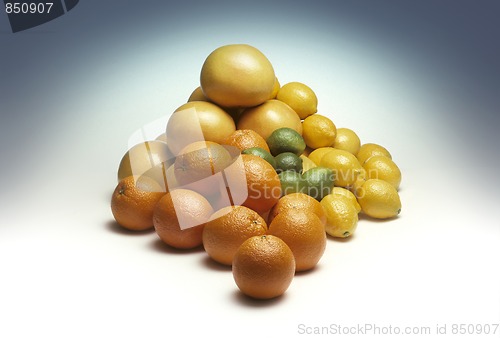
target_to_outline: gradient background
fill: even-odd
[[[142,337],[200,336],[213,333],[219,336],[298,337],[298,324],[313,326],[372,324],[382,326],[435,326],[458,324],[478,324],[500,322],[499,221],[497,168],[500,162],[497,131],[500,124],[500,46],[499,5],[497,1],[339,1],[283,2],[185,1],[180,4],[152,1],[86,0],[57,20],[24,32],[11,34],[6,15],[0,14],[0,164],[0,337]],[[280,82],[301,81],[313,88],[319,97],[319,112],[332,118],[337,126],[355,129],[362,141],[384,144],[404,173],[401,194],[404,209],[397,221],[377,222],[361,219],[356,235],[349,241],[329,240],[325,255],[314,272],[298,275],[283,298],[264,303],[249,300],[239,294],[229,271],[210,262],[202,251],[180,253],[164,248],[153,233],[131,234],[115,228],[108,203],[116,182],[116,170],[130,135],[141,126],[169,114],[186,100],[197,85],[202,62],[214,48],[229,43],[249,43],[262,50],[272,62]]]

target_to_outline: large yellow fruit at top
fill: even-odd
[[[271,63],[264,54],[254,47],[243,44],[234,44],[220,47],[213,51],[207,58],[202,67],[200,78],[200,82],[203,93],[207,98],[221,106],[228,107],[247,107],[259,105],[271,97],[272,95],[275,82],[275,74]]]

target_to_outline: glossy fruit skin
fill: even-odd
[[[203,93],[210,100],[224,107],[250,107],[258,105],[269,99],[272,95],[275,84],[275,74],[271,63],[264,54],[254,47],[243,44],[235,44],[220,47],[213,51],[206,59],[202,67],[200,77],[200,82]]]
[[[349,152],[342,150],[338,149],[334,149],[326,153],[321,159],[320,166],[329,168],[334,171],[335,183],[334,181],[335,186],[339,186],[345,188],[351,186],[356,180],[358,176],[363,174],[364,170],[355,156]]]
[[[262,214],[270,210],[277,202],[281,196],[281,184],[280,179],[274,168],[265,160],[258,156],[246,154],[241,154],[246,178],[247,188],[248,194],[247,198],[242,205],[246,206],[260,214]]]
[[[315,149],[308,155],[309,159],[313,161],[317,166],[319,166],[323,157],[324,156],[329,152],[335,149],[332,147],[321,147],[316,149]]]
[[[361,210],[361,206],[360,206],[354,193],[349,190],[345,188],[339,187],[334,187],[332,190],[331,194],[336,195],[340,195],[345,197],[352,202],[352,203],[355,207],[356,211],[359,213]]]
[[[303,178],[307,183],[307,194],[312,197],[319,201],[325,196],[331,193],[334,187],[334,174],[332,170],[328,168],[318,166],[318,167],[313,168],[303,174]]]
[[[203,242],[204,248],[210,257],[219,263],[231,266],[234,255],[242,243],[247,239],[253,236],[264,235],[267,231],[268,227],[264,219],[256,212],[244,206],[228,206],[217,211],[212,215],[206,224],[203,231]]]
[[[381,219],[385,219],[395,217],[401,212],[401,202],[400,197],[396,189],[388,182],[378,179],[369,179],[358,189],[358,201],[362,209],[362,212],[371,217]]]
[[[276,169],[277,167],[276,159],[269,152],[262,148],[258,147],[254,147],[243,150],[241,153],[244,154],[248,154],[258,156],[264,159]]]
[[[222,142],[221,144],[235,146],[242,151],[246,149],[257,147],[261,148],[270,153],[270,150],[266,140],[261,137],[258,133],[252,130],[248,129],[238,129]]]
[[[220,144],[237,129],[233,119],[225,110],[210,102],[200,101],[192,101],[182,105],[176,109],[167,122],[166,131],[167,144],[172,153],[176,155],[186,146],[194,142],[201,141],[212,141]]]
[[[358,213],[353,202],[345,196],[337,194],[329,194],[323,198],[320,202],[325,212],[327,220],[325,227],[327,233],[333,237],[344,238],[353,235],[357,227],[358,219]]]
[[[337,131],[336,125],[334,124],[332,120],[325,116],[319,114],[315,114],[308,117],[303,121],[303,137],[307,146],[314,149],[333,146],[336,137]]]
[[[326,236],[324,224],[316,214],[307,212],[303,210],[300,211],[288,209],[278,214],[269,225],[268,234],[281,238],[290,248],[294,254],[296,265],[296,271],[305,271],[314,268],[322,257],[326,247]]]
[[[379,155],[382,156],[386,156],[392,160],[392,156],[388,150],[384,147],[378,144],[372,143],[366,143],[361,145],[359,150],[355,157],[357,157],[360,164],[363,165],[370,157]]]
[[[316,214],[324,224],[326,221],[326,216],[320,202],[308,195],[304,193],[292,193],[281,197],[277,204],[271,209],[268,215],[268,224],[281,212],[290,209],[296,211],[303,211]]]
[[[293,109],[281,101],[272,99],[274,100],[268,100],[257,106],[245,109],[239,118],[237,126],[238,129],[250,129],[255,131],[260,134],[266,141],[270,134],[277,129],[285,127],[293,129],[302,135],[302,125],[300,119]]]
[[[148,141],[137,144],[130,148],[123,156],[120,162],[118,172],[118,181],[119,181],[129,176],[140,176],[154,167],[160,172],[162,164],[172,160],[173,156],[165,142],[155,140],[153,141]]]
[[[266,141],[269,146],[270,151],[273,156],[276,156],[284,152],[291,152],[298,156],[299,156],[305,151],[306,145],[302,136],[295,130],[287,127],[283,127],[273,131]]]
[[[289,170],[279,172],[278,176],[280,180],[281,184],[281,191],[283,196],[294,193],[307,193],[307,183],[304,179],[301,174],[295,171]]]
[[[165,195],[165,192],[158,191],[158,184],[152,179],[145,177],[138,177],[130,176],[121,180],[117,185],[112,195],[111,202],[111,210],[114,217],[118,224],[129,230],[140,231],[149,229],[153,227],[153,211],[157,202]]]
[[[359,151],[360,147],[360,141],[359,137],[353,130],[346,128],[337,128],[337,134],[333,146],[337,149],[345,150],[351,153],[356,156]]]
[[[277,93],[276,98],[281,101],[289,105],[298,115],[301,119],[305,119],[309,116],[315,114],[317,111],[318,100],[316,95],[312,89],[308,86],[300,82],[291,82],[282,86]]]
[[[159,200],[154,209],[153,218],[153,224],[158,235],[163,242],[172,247],[179,249],[190,249],[201,246],[203,229],[205,224],[213,213],[212,205],[201,195],[193,191],[185,189],[177,189],[168,193]]]
[[[399,188],[402,178],[401,170],[399,168],[393,160],[386,156],[379,155],[375,155],[366,160],[362,167],[366,170],[366,175],[368,179],[381,179],[391,184],[396,190]]]
[[[302,174],[303,166],[303,161],[300,157],[293,153],[289,152],[284,152],[279,154],[275,158],[276,165],[275,167],[278,174],[284,171],[291,170]]]
[[[232,267],[232,271],[234,279],[238,287],[245,295],[258,299],[271,299],[282,295],[289,287],[295,274],[295,260],[292,251],[285,242],[276,236],[268,235],[254,236],[246,240],[238,249],[234,257]]]

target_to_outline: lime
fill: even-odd
[[[272,154],[275,156],[281,153],[286,152],[291,152],[299,156],[303,153],[306,147],[305,141],[301,135],[295,130],[287,127],[282,127],[284,128],[279,128],[272,132],[272,133],[266,140],[268,144]]]
[[[249,154],[258,156],[262,158],[272,165],[276,170],[277,166],[275,158],[266,150],[262,148],[258,147],[252,147],[242,151],[242,154]]]
[[[280,179],[282,192],[283,196],[288,194],[295,193],[305,193],[307,189],[307,183],[299,172],[288,170],[282,172],[278,175]]]
[[[276,171],[279,173],[283,171],[290,170],[300,173],[302,172],[303,166],[303,162],[302,158],[301,158],[295,154],[290,152],[285,152],[280,154],[275,157],[276,163]]]
[[[325,167],[318,166],[310,169],[303,174],[303,178],[307,183],[307,194],[312,197],[320,201],[325,196],[331,193],[334,186],[334,175],[333,170]]]

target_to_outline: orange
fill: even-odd
[[[261,148],[269,152],[270,150],[267,144],[265,139],[256,132],[252,130],[248,129],[238,129],[222,142],[221,144],[227,145],[231,145],[236,147],[242,151],[246,149],[257,147]]]
[[[130,230],[145,230],[153,227],[153,211],[157,203],[166,193],[158,191],[158,183],[149,178],[144,177],[137,181],[132,175],[121,180],[116,187],[112,195],[111,204],[112,213],[115,219],[121,226]]]
[[[296,264],[296,271],[303,271],[311,269],[316,266],[325,251],[326,245],[326,238],[325,225],[316,214],[301,210],[288,209],[281,212],[277,215],[269,225],[268,235],[273,235],[280,238],[289,246],[293,253]]]
[[[232,271],[234,279],[239,289],[248,296],[259,299],[271,299],[282,295],[289,287],[293,279],[295,272],[295,260],[291,250],[284,241],[277,237],[270,235],[261,235],[251,237],[244,242],[239,248],[235,254],[232,267]]]
[[[268,217],[268,223],[272,222],[272,221],[280,212],[291,209],[297,211],[301,210],[316,214],[324,224],[326,221],[326,216],[322,207],[319,201],[308,195],[304,193],[291,193],[280,198],[278,202],[275,205],[270,211]]]
[[[175,248],[182,249],[187,249],[194,248],[202,244],[202,239],[203,227],[213,213],[213,209],[207,200],[201,195],[193,191],[185,189],[176,189],[163,196],[157,203],[153,213],[153,221],[154,227],[158,235],[163,242]]]
[[[181,185],[185,185],[192,184],[189,188],[207,196],[210,195],[213,189],[213,181],[209,180],[200,182],[198,181],[208,178],[216,173],[225,169],[232,161],[231,155],[227,149],[220,145],[214,142],[204,141],[200,141],[190,144],[181,150],[174,163],[174,171],[177,182]]]
[[[167,122],[166,133],[167,143],[169,148],[175,156],[180,150],[189,144],[198,141],[210,141],[220,143],[232,133],[236,130],[232,116],[218,106],[210,102],[198,101],[192,101],[182,105],[176,109]]]
[[[205,225],[203,233],[203,243],[205,250],[211,258],[220,263],[226,265],[232,265],[233,258],[240,245],[247,239],[253,236],[266,234],[267,229],[267,225],[264,219],[256,212],[244,206],[227,206],[215,212],[210,218],[209,222]]]
[[[271,135],[274,130],[285,127],[293,129],[302,135],[302,127],[301,120],[293,109],[283,102],[273,99],[274,100],[269,100],[258,106],[245,109],[239,118],[238,122],[237,129],[250,129],[255,131],[266,140]]]
[[[248,207],[254,210],[260,214],[262,214],[270,210],[278,201],[281,196],[281,183],[278,175],[272,165],[260,157],[255,155],[243,154],[242,155],[243,162],[247,184],[248,196],[243,205]]]

